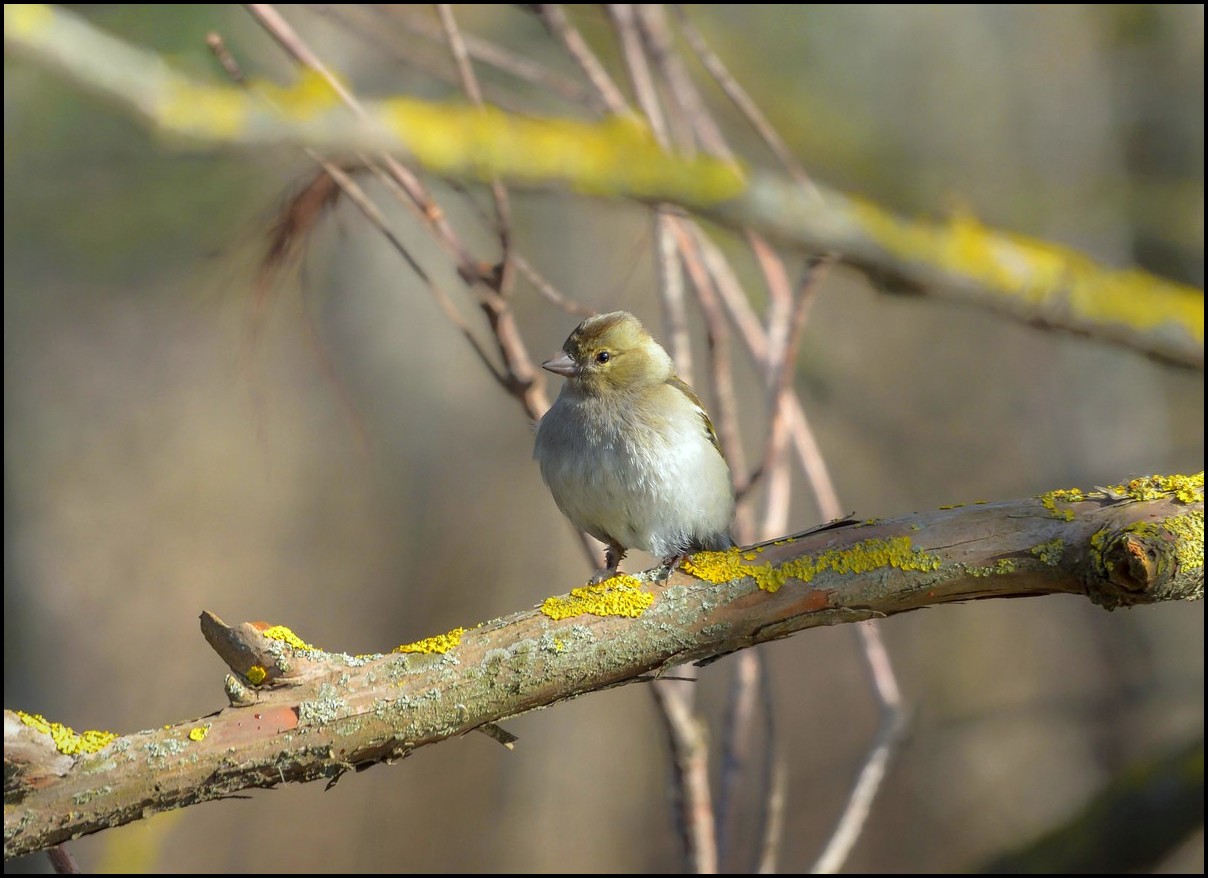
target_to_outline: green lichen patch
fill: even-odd
[[[1193,475],[1152,475],[1131,480],[1127,484],[1110,486],[1108,489],[1114,497],[1131,499],[1139,501],[1155,500],[1173,494],[1179,502],[1186,504],[1204,501],[1204,472]]]
[[[1194,510],[1184,514],[1169,517],[1160,521],[1142,521],[1132,523],[1121,531],[1113,532],[1103,528],[1090,537],[1092,563],[1099,569],[1110,568],[1104,554],[1121,537],[1133,536],[1149,542],[1164,541],[1173,546],[1173,552],[1159,551],[1154,559],[1155,566],[1153,572],[1158,575],[1167,575],[1172,561],[1182,572],[1202,569],[1204,565],[1204,510]]]
[[[1205,550],[1204,543],[1204,513],[1202,509],[1165,519],[1161,526],[1175,538],[1177,547],[1175,554],[1176,560],[1182,571],[1202,569],[1204,565]]]
[[[1065,549],[1065,543],[1063,539],[1059,538],[1055,538],[1032,547],[1030,551],[1036,557],[1043,563],[1049,566],[1058,566]]]
[[[1038,497],[1044,508],[1048,510],[1051,517],[1061,520],[1072,521],[1075,513],[1070,509],[1059,509],[1057,503],[1078,503],[1089,499],[1080,489],[1073,489],[1059,489],[1047,492]]]
[[[970,565],[966,565],[964,569],[970,576],[977,577],[987,577],[997,575],[1002,575],[1015,572],[1015,563],[1010,559],[998,559],[994,565],[978,566]]]

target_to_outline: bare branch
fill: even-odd
[[[677,681],[660,680],[651,688],[660,707],[659,715],[663,722],[672,751],[671,755],[677,779],[671,786],[673,793],[681,800],[674,803],[673,812],[676,816],[689,869],[695,874],[715,874],[718,870],[717,845],[708,771],[708,738],[703,720],[694,712],[690,695],[680,690],[684,684]]]
[[[795,398],[792,390],[797,354],[809,309],[816,295],[818,285],[825,277],[832,260],[824,259],[810,262],[790,314],[785,315],[786,329],[775,334],[780,340],[768,348],[767,388],[769,421],[767,441],[761,467],[767,477],[768,485],[763,526],[763,536],[781,532],[787,527],[791,497],[791,474],[784,453],[788,437],[788,413],[791,399]]]
[[[862,832],[874,800],[887,771],[888,765],[907,727],[907,715],[888,654],[881,638],[879,625],[874,619],[855,625],[862,642],[864,656],[881,709],[881,719],[876,737],[866,757],[841,816],[824,849],[810,870],[815,874],[835,874],[841,869]]]
[[[776,156],[783,166],[806,193],[820,199],[821,194],[808,176],[803,168],[755,103],[728,70],[684,11],[681,5],[675,3],[674,8],[678,17],[680,29],[701,62],[710,74]]]
[[[562,44],[583,72],[611,114],[620,115],[628,112],[627,101],[576,28],[571,25],[560,5],[554,4],[541,4],[535,6],[537,13],[551,35]]]

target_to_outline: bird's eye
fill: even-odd
[[[596,358],[597,363],[604,364],[608,362],[611,358],[610,352],[606,351],[601,351],[597,353]]]

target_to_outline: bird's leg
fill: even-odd
[[[589,584],[598,584],[617,575],[619,563],[624,558],[626,551],[623,547],[611,543],[606,547],[605,558],[606,566],[595,573]]]
[[[669,580],[672,574],[685,560],[693,554],[691,551],[683,550],[675,554],[663,558],[662,563],[666,568],[666,574],[664,579]]]

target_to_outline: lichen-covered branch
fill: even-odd
[[[410,644],[387,655],[355,656],[329,653],[310,646],[285,629],[248,624],[232,627],[205,613],[202,624],[207,638],[232,670],[227,685],[230,706],[205,717],[119,737],[93,732],[79,734],[39,717],[5,712],[5,857],[21,855],[161,811],[223,797],[243,789],[324,778],[333,783],[348,771],[402,758],[415,749],[589,692],[642,680],[685,662],[700,662],[813,627],[885,616],[955,601],[1063,593],[1083,595],[1107,608],[1203,597],[1203,475],[1152,477],[1102,489],[1052,491],[1038,498],[955,507],[893,519],[849,522],[750,548],[695,555],[668,576],[663,569],[617,578],[549,600],[540,608]]]
[[[378,151],[401,157],[443,177],[520,186],[565,186],[589,194],[675,204],[731,227],[758,232],[796,249],[836,254],[889,289],[933,293],[988,307],[1032,323],[1061,328],[1121,344],[1169,362],[1200,368],[1204,367],[1203,291],[1131,268],[1112,269],[1059,245],[984,227],[972,217],[958,215],[942,221],[907,220],[872,203],[817,186],[805,189],[783,174],[749,171],[726,159],[665,153],[646,125],[626,114],[595,123],[506,113],[494,107],[435,103],[403,97],[359,102],[354,112],[322,75],[306,75],[291,89],[252,81],[243,86],[202,82],[180,73],[155,54],[105,34],[61,7],[13,4],[5,6],[5,46],[108,99],[153,129],[194,148],[289,143],[332,151]]]

